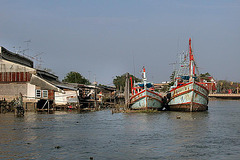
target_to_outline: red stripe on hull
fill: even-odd
[[[164,102],[154,97],[152,97],[148,95],[147,96],[145,95],[141,97],[140,97],[132,102],[131,103],[131,104],[134,103],[139,100],[146,97],[157,100],[158,101],[161,103],[162,103]]]
[[[131,103],[131,104],[134,103],[139,100],[146,97],[146,95],[145,95],[141,97],[140,97],[132,102]]]
[[[144,90],[140,92],[131,97],[130,99],[132,99],[138,95],[146,91]]]
[[[191,82],[184,84],[175,88],[174,88],[171,90],[169,91],[171,92],[179,88],[186,86],[190,84],[192,84],[194,82]],[[209,92],[207,88],[196,82],[195,81],[194,84],[195,84],[204,89],[208,92]]]
[[[145,92],[145,91],[146,90],[144,90],[140,92],[131,97],[130,100],[131,100],[138,95],[139,95]],[[149,92],[158,96],[162,99],[162,96],[154,92],[147,90],[146,91],[147,92]],[[138,99],[141,98],[140,96]],[[136,100],[135,99],[135,101],[136,101]]]
[[[196,82],[195,84],[199,86],[204,89],[209,93],[209,90],[207,88]]]
[[[171,100],[184,94],[186,94],[192,91],[193,91],[198,94],[205,98],[207,101],[208,99],[208,97],[200,92],[194,89],[190,89],[190,90],[185,91],[178,94],[172,97],[171,96]],[[192,83],[193,82],[189,83],[188,83],[184,85],[178,87],[170,91],[170,92],[174,91],[174,90],[185,86]],[[207,94],[210,92],[203,86],[199,84],[195,83],[193,83],[199,86],[207,91]]]
[[[200,92],[196,90],[194,90],[195,93],[200,95],[206,99],[207,101],[208,99],[208,97]]]
[[[152,97],[148,95],[146,96],[149,98],[154,99],[160,102],[161,103],[162,103],[164,102],[154,97]]]
[[[171,100],[182,95],[190,92],[194,90],[192,89],[190,90],[188,90],[175,95],[176,96],[171,97]]]
[[[200,92],[196,90],[192,89],[190,90],[188,90],[178,94],[172,97],[171,96],[171,100],[184,94],[186,94],[192,91],[193,91],[197,94],[201,95],[203,97],[207,100],[208,100],[208,97]]]
[[[188,85],[194,82],[190,82],[185,84],[184,84],[175,88],[174,88],[171,90],[169,91],[171,92],[177,89]]]
[[[146,91],[149,92],[158,96],[162,98],[163,98],[161,95],[149,90]]]

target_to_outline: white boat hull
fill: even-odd
[[[208,108],[208,96],[209,92],[208,91],[205,87],[201,85],[196,82],[191,82],[189,83],[188,83],[173,89],[170,92],[171,96],[169,101],[168,106],[170,110],[181,111],[206,111]]]
[[[144,90],[131,97],[130,102],[130,108],[133,109],[162,109],[163,107],[163,103],[161,95],[153,91],[148,90]]]

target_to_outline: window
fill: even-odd
[[[41,98],[41,90],[37,89],[36,92],[36,98]]]
[[[48,90],[42,90],[42,98],[48,98]]]

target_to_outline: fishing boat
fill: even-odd
[[[130,99],[130,108],[132,109],[136,109],[140,110],[143,109],[152,109],[161,110],[163,107],[163,99],[161,95],[157,92],[154,91],[154,88],[152,83],[148,82],[147,81],[145,69],[143,66],[142,73],[142,82],[138,83],[133,83],[132,77],[130,77],[131,83],[131,91],[132,95]]]
[[[209,92],[207,88],[206,89],[206,84],[199,82],[199,78],[195,72],[197,69],[197,73],[198,71],[192,50],[191,43],[191,37],[189,40],[189,51],[184,53],[180,54],[180,59],[179,68],[175,73],[174,80],[174,84],[170,89],[169,93],[167,95],[168,101],[168,108],[169,110],[178,111],[188,111],[192,112],[197,111],[206,111],[208,108],[208,96]]]

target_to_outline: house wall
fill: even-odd
[[[31,74],[33,74],[37,71],[35,69],[25,66],[8,61],[1,59],[0,60],[0,82],[26,82],[30,81],[31,77]]]
[[[5,98],[6,100],[10,101],[19,96],[19,93],[22,93],[23,96],[27,96],[27,84],[25,83],[0,83],[0,96],[1,98]]]
[[[27,99],[30,100],[34,100],[35,98],[36,86],[29,83],[27,83]]]
[[[35,107],[35,103],[38,101],[34,98],[28,98],[31,97],[35,97],[35,86],[28,83],[0,83],[0,99],[4,99],[9,102],[18,97],[19,97],[19,93],[22,93],[23,97],[23,107],[28,111],[34,111]]]
[[[30,79],[32,74],[36,73],[36,70],[33,68],[19,64],[9,61],[2,59],[0,59],[0,96],[1,98],[5,98],[7,101],[11,101],[15,98],[19,96],[19,93],[22,93],[24,102],[29,101],[33,98],[27,98],[30,97],[35,97],[35,88],[33,85],[29,84]]]
[[[77,100],[77,95],[76,91],[66,90],[65,89],[65,94],[59,92],[55,92],[55,104],[58,105],[66,105],[68,103],[75,103],[79,102]]]
[[[36,69],[32,68],[19,64],[15,63],[2,59],[0,59],[0,72],[24,72],[36,73]]]

